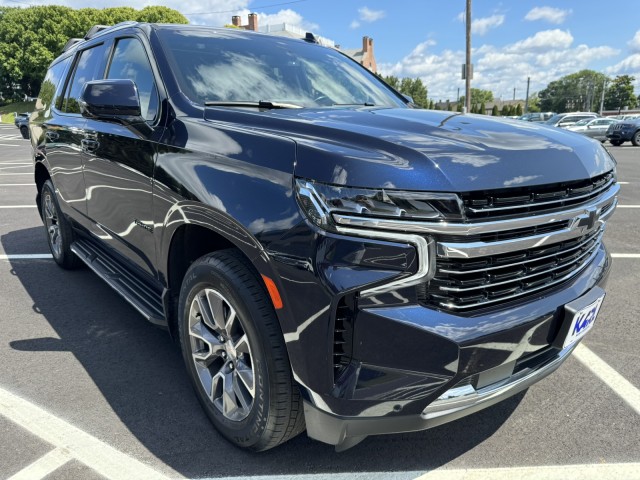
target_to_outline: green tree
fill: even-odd
[[[146,7],[142,11],[127,7],[109,8],[101,10],[90,8],[75,10],[64,6],[49,5],[24,8],[14,8],[10,7],[0,8],[0,85],[5,95],[20,92],[34,97],[39,90],[49,64],[58,55],[69,38],[82,38],[91,26],[98,24],[109,25],[128,20],[181,23],[188,23],[187,19],[176,11],[165,7]]]
[[[390,76],[383,76],[382,79],[390,86],[396,90],[400,91],[400,80],[399,78],[392,75],[388,75]]]
[[[537,93],[533,93],[535,94],[530,95],[529,99],[528,108],[528,112],[540,112],[541,110],[539,104],[539,99]]]
[[[545,111],[553,111],[559,113],[570,111],[596,111],[599,107],[599,100],[602,94],[602,89],[605,81],[609,78],[602,73],[591,70],[584,70],[562,77],[561,79],[550,82],[547,87],[538,93],[540,110]]]
[[[434,108],[434,102],[432,98],[429,103],[429,109],[433,110]]]
[[[495,117],[498,116],[499,116],[499,112],[498,108],[496,104],[494,104],[491,115]]]
[[[611,83],[607,89],[605,95],[605,99],[604,103],[605,109],[612,110],[614,109],[621,110],[625,107],[634,108],[638,100],[634,94],[633,82],[635,81],[635,77],[628,75],[622,75],[616,77]]]
[[[414,104],[422,108],[428,108],[429,104],[427,87],[425,86],[420,78],[403,78],[400,82],[400,92],[404,94],[412,97]]]
[[[509,106],[505,104],[504,104],[501,110],[501,116],[508,116],[509,114]]]
[[[486,115],[486,106],[484,101],[480,104],[480,108],[479,113],[484,115],[485,113]]]
[[[476,104],[484,102],[485,103],[489,103],[494,100],[493,91],[474,88],[471,88],[471,103]],[[462,95],[459,100],[463,104],[465,104],[465,97],[466,96]]]
[[[522,107],[520,103],[518,103],[516,107],[514,115],[521,116],[523,113]]]

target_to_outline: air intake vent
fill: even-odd
[[[341,299],[336,311],[336,317],[334,325],[333,356],[334,381],[338,379],[350,363],[352,356],[352,342],[353,320],[353,309],[347,305],[347,300],[345,298]]]

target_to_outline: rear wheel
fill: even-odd
[[[632,142],[634,146],[640,146],[640,130],[637,130],[632,138]]]
[[[225,250],[203,256],[192,264],[185,276],[180,295],[180,341],[184,360],[199,401],[217,430],[231,442],[240,447],[255,451],[267,450],[288,440],[304,430],[302,404],[298,389],[294,382],[284,341],[275,312],[256,273],[240,253],[233,250]]]
[[[52,182],[48,179],[42,187],[41,196],[41,208],[43,220],[46,230],[48,243],[53,257],[57,264],[63,268],[68,269],[74,269],[80,266],[81,262],[75,254],[71,251],[70,246],[74,238],[73,229],[68,221],[61,212]]]
[[[23,138],[25,139],[29,139],[29,131],[27,127],[23,125],[23,126],[20,127],[20,131]]]

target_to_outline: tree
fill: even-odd
[[[400,80],[399,78],[392,75],[388,75],[390,76],[383,76],[382,79],[390,86],[396,90],[400,91]]]
[[[633,82],[635,81],[635,77],[628,75],[622,75],[615,78],[607,89],[605,95],[605,99],[604,103],[605,109],[611,110],[616,109],[620,111],[625,107],[634,108],[638,100],[634,94]]]
[[[429,103],[429,109],[433,110],[434,108],[434,102],[432,98]]]
[[[400,92],[413,98],[413,103],[422,108],[428,108],[429,105],[427,89],[420,78],[410,79],[412,78],[403,78],[400,83]]]
[[[501,116],[508,116],[509,114],[509,108],[507,104],[504,104],[501,110]]]
[[[485,113],[486,115],[486,106],[484,101],[480,104],[480,108],[479,113],[484,115]]]
[[[492,91],[474,88],[471,88],[471,103],[474,104],[483,103],[481,102],[487,103],[492,102],[494,99]],[[459,100],[464,106],[465,103],[465,97],[466,96],[462,95]]]
[[[499,112],[498,108],[496,104],[494,104],[491,115],[495,117],[495,116],[499,116]]]
[[[518,103],[516,107],[514,115],[521,116],[523,113],[522,107],[520,103]]]
[[[0,7],[0,84],[5,92],[15,94],[19,92],[32,96],[37,95],[49,64],[59,55],[68,38],[82,38],[92,25],[111,25],[128,20],[179,23],[188,23],[187,19],[177,11],[164,7],[147,7],[139,11],[129,7],[108,8],[101,10],[90,8],[76,10],[62,6],[49,5],[24,8]]]
[[[538,93],[540,109],[543,111],[552,111],[560,113],[570,111],[596,111],[599,107],[599,100],[601,97],[604,82],[609,79],[606,75],[592,70],[583,70],[578,72],[565,76],[558,80],[550,82],[547,87]]]

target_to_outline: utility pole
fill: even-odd
[[[603,84],[601,98],[599,113],[601,115],[602,115],[604,102],[606,86],[607,84],[607,80],[606,77],[603,81]]]
[[[524,113],[528,113],[529,95],[530,81],[530,77],[528,77],[527,80],[527,86],[526,93],[525,106]]]
[[[465,102],[466,112],[471,112],[471,78],[472,74],[471,69],[471,23],[472,19],[471,0],[466,0],[466,52],[465,75]]]
[[[516,99],[516,87],[514,87],[513,92],[513,101],[517,100]]]

